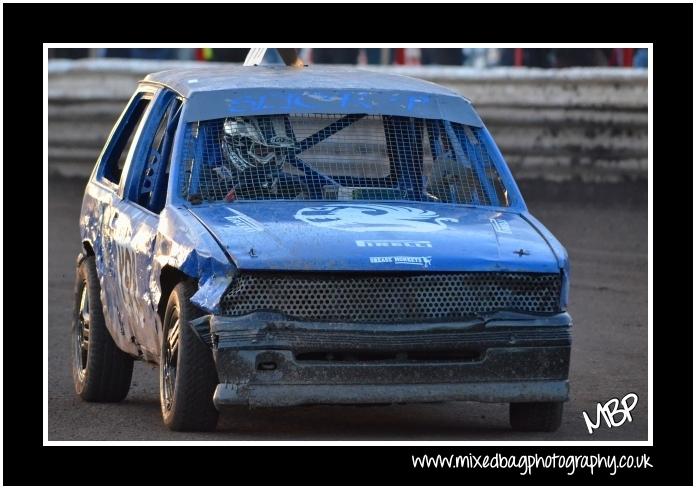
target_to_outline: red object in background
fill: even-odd
[[[195,59],[200,61],[204,60],[203,49],[204,48],[196,48],[195,53]]]
[[[635,49],[633,48],[616,48],[612,50],[608,62],[610,66],[633,67],[633,57]]]
[[[515,48],[514,51],[514,66],[520,67],[523,66],[523,49],[521,48]]]
[[[405,64],[405,48],[395,48],[394,51],[394,63],[398,65],[402,65]]]

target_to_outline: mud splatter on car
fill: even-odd
[[[117,401],[127,396],[134,358],[159,364],[162,417],[173,430],[212,430],[216,425],[219,411],[229,406],[285,406],[324,403],[356,404],[466,400],[510,403],[510,420],[515,430],[557,430],[567,396],[572,321],[568,313],[569,264],[566,250],[528,210],[501,153],[469,100],[448,89],[416,79],[343,68],[247,66],[172,70],[152,74],[140,83],[108,139],[85,190],[80,223],[83,252],[78,257],[75,301],[73,371],[76,390],[86,401]]]

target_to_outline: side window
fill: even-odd
[[[150,133],[150,141],[144,140],[146,151],[146,158],[137,182],[135,192],[131,194],[131,198],[141,206],[148,209],[157,214],[163,209],[166,197],[171,157],[171,152],[174,135],[176,131],[181,104],[179,98],[172,98],[167,105],[154,133]]]
[[[145,94],[141,94],[131,102],[116,132],[113,137],[101,163],[102,167],[102,177],[115,184],[119,184],[125,161],[131,147],[136,130],[151,100]]]

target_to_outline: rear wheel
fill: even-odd
[[[100,287],[96,269],[94,256],[88,256],[82,260],[77,270],[72,332],[73,354],[72,370],[75,390],[82,399],[92,402],[117,402],[125,398],[129,390],[133,368],[133,358],[117,347],[105,324],[100,297]]]
[[[510,422],[513,429],[517,431],[535,432],[552,432],[558,430],[561,424],[563,409],[563,402],[529,402],[525,403],[510,403]]]
[[[181,282],[174,289],[170,295],[165,314],[160,362],[160,396],[162,413],[165,425],[170,429],[176,431],[212,431],[217,427],[218,413],[213,403],[213,394],[218,383],[218,379],[211,349],[201,341],[189,325],[189,321],[203,315],[201,311],[190,302],[190,298],[195,292],[195,286],[190,282]]]

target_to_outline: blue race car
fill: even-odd
[[[264,66],[232,66],[221,68],[179,69],[152,74],[140,83],[110,135],[86,187],[80,219],[82,251],[78,257],[73,334],[75,391],[86,401],[121,401],[129,392],[134,358],[159,365],[161,409],[166,426],[179,431],[214,430],[221,410],[227,407],[473,401],[510,403],[510,422],[516,430],[551,431],[560,427],[563,403],[568,399],[571,318],[567,313],[569,266],[566,250],[529,211],[497,146],[469,100],[441,86],[411,78],[343,68]]]

